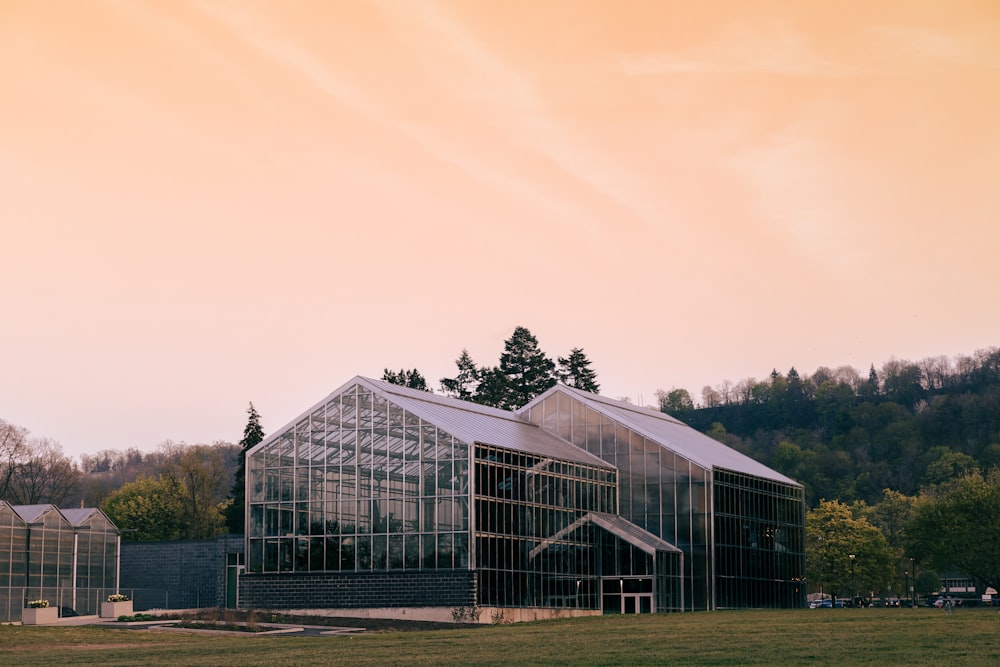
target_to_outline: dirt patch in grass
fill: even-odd
[[[131,648],[135,644],[127,643],[83,643],[79,644],[59,644],[60,650],[64,649],[69,650],[114,650]],[[3,652],[12,651],[38,651],[37,646],[17,646],[13,647],[5,647]]]

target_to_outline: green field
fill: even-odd
[[[949,615],[933,609],[826,609],[820,610],[711,612],[645,616],[613,616],[420,632],[373,632],[351,637],[303,637],[210,635],[86,626],[56,627],[0,626],[0,665],[265,665],[269,667],[324,665],[479,665],[652,664],[715,665],[773,664],[983,665],[1000,661],[1000,613],[995,609],[968,609]]]

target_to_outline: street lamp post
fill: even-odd
[[[916,590],[916,581],[917,575],[913,557],[909,558],[910,564],[910,568],[913,578],[912,585],[911,597],[913,601],[913,607],[917,609],[918,605]]]

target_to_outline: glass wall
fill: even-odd
[[[24,606],[26,577],[27,539],[27,528],[23,521],[7,503],[0,501],[0,622],[8,622],[20,619],[20,609]]]
[[[685,555],[685,605],[690,609],[711,609],[712,587],[709,550],[710,516],[708,489],[710,477],[708,471],[565,394],[555,393],[526,412],[529,419],[615,466],[619,473],[620,503],[618,515],[681,549]]]
[[[715,470],[714,500],[715,504],[716,578],[718,590],[717,604],[719,608],[772,607],[781,608],[805,606],[805,579],[804,497],[802,488],[731,471]]]
[[[71,590],[73,581],[74,533],[72,526],[56,508],[53,507],[40,515],[37,520],[28,524],[27,547],[27,582],[28,595],[53,600],[62,598],[61,589]]]
[[[0,501],[0,588],[13,587],[24,587],[26,580],[27,534],[28,530],[24,522],[7,503]]]
[[[585,518],[588,512],[613,513],[617,504],[615,471],[609,469],[562,461],[478,444],[475,451],[475,524],[476,568],[479,574],[479,604],[489,606],[519,606],[600,608],[600,544]]]
[[[78,589],[112,589],[116,583],[117,543],[118,531],[114,524],[101,511],[92,511],[87,518],[75,526],[77,536],[76,585]]]
[[[356,384],[324,403],[292,427],[248,457],[248,572],[336,571],[351,572],[469,568],[469,445]]]
[[[629,428],[565,393],[555,392],[526,411],[528,419],[607,461],[619,470],[620,516],[684,551],[684,607],[694,610],[733,606],[801,606],[794,597],[802,593],[801,583],[804,572],[804,502],[801,487],[780,484],[752,476],[721,476],[725,484],[751,494],[725,505],[734,496],[714,490],[712,472]],[[725,547],[712,548],[719,531],[730,531],[743,520],[752,523],[756,532],[772,534],[771,542],[789,550],[765,556],[763,550],[726,542]]]

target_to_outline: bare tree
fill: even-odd
[[[18,467],[23,461],[27,453],[27,437],[29,432],[22,427],[11,424],[0,418],[0,499],[9,499],[10,488]]]
[[[729,405],[734,403],[733,383],[728,379],[722,381],[716,388],[721,400],[721,405]]]
[[[722,402],[722,398],[718,390],[706,385],[702,390],[702,407],[707,408],[711,408],[718,407]]]
[[[743,405],[749,405],[753,400],[753,391],[756,381],[753,377],[748,377],[738,382],[734,388],[734,392],[737,402]]]
[[[63,507],[78,500],[80,487],[80,472],[76,465],[62,453],[60,445],[55,440],[43,439],[31,439],[27,444],[28,452],[23,461],[18,465],[10,486],[10,495],[16,504],[28,504],[49,503]]]
[[[942,355],[934,357],[928,357],[920,361],[918,365],[921,371],[922,376],[921,381],[925,389],[931,390],[940,389],[944,387],[951,373],[951,360],[947,357]]]
[[[839,382],[848,385],[857,394],[860,390],[865,380],[854,366],[846,365],[838,366],[834,373],[834,379]]]
[[[0,498],[14,504],[28,504],[49,503],[63,505],[79,500],[80,481],[80,473],[75,464],[63,454],[59,443],[46,438],[29,438],[29,430],[0,419]]]

